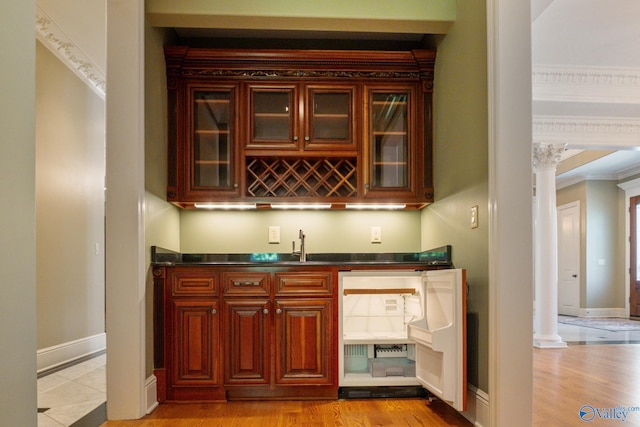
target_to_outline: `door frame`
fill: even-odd
[[[625,275],[625,316],[629,318],[630,312],[630,289],[631,285],[630,276],[630,259],[631,255],[630,250],[630,201],[631,197],[640,196],[640,178],[633,180],[618,184],[618,187],[625,191]]]

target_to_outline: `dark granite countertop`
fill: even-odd
[[[428,266],[451,267],[451,246],[447,245],[421,252],[368,253],[307,253],[307,262],[301,263],[298,256],[288,253],[268,253],[204,254],[180,253],[153,246],[151,260],[156,265],[237,265],[250,266],[255,265],[272,266],[331,265],[386,265],[423,264]]]

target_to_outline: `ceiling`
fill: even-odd
[[[569,149],[564,154],[564,159],[581,154],[582,150],[614,150],[610,153],[583,165],[575,161],[573,169],[559,168],[558,183],[564,185],[582,179],[620,179],[640,172],[640,24],[640,1],[634,0],[532,0],[533,125],[535,142],[567,143]]]
[[[579,154],[584,150],[614,150],[611,154],[605,155],[596,160],[563,171],[558,177],[559,182],[573,182],[577,179],[618,179],[640,172],[640,47],[640,0],[532,0],[533,142],[566,143],[569,149],[563,157],[568,158]],[[37,0],[37,12],[36,35],[72,68],[84,70],[84,79],[104,95],[106,68],[106,0]],[[80,66],[68,63],[70,58],[82,58]],[[416,35],[397,35],[399,40],[412,38]]]

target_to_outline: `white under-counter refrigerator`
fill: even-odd
[[[444,269],[428,271],[352,271],[339,273],[339,386],[359,388],[387,386],[422,386],[432,394],[462,412],[466,407],[466,292],[465,269]]]

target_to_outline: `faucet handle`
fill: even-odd
[[[301,239],[305,238],[305,237],[304,233],[302,229],[300,229],[299,232],[299,238]]]

